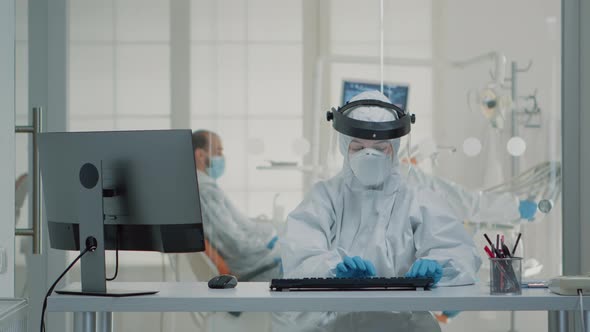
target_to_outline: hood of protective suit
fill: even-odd
[[[372,122],[382,122],[393,121],[397,119],[397,115],[390,111],[379,107],[360,107],[352,110],[346,115],[351,118],[358,120]],[[350,164],[349,145],[354,138],[340,133],[338,133],[339,139],[339,149],[344,158],[344,162],[341,175],[352,177],[351,185],[352,189],[363,189],[367,186],[362,185],[355,176]],[[383,189],[389,191],[395,191],[401,178],[399,171],[399,162],[398,153],[400,145],[400,138],[389,140],[393,149],[393,154],[391,159],[390,176],[385,179]],[[349,102],[372,99],[390,103],[392,102],[384,95],[378,91],[373,90],[360,93],[352,98]]]

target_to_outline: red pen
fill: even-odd
[[[490,258],[494,258],[494,256],[491,250],[488,246],[484,246],[486,247],[484,249]]]

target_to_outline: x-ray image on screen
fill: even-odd
[[[366,82],[348,80],[343,81],[342,100],[342,105],[346,104],[354,96],[362,92],[370,90],[380,90],[380,83]],[[407,85],[384,83],[383,90],[384,94],[390,99],[392,103],[400,107],[405,110],[407,105],[409,88]]]

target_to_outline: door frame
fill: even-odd
[[[30,113],[33,107],[42,107],[43,111],[42,120],[42,127],[49,132],[60,132],[67,131],[68,98],[68,71],[69,17],[67,0],[28,0],[28,7],[28,109]],[[39,319],[41,312],[43,299],[47,290],[67,265],[67,251],[50,249],[45,217],[42,216],[42,255],[28,255],[27,260],[27,280],[30,302],[29,322],[28,327],[29,331],[37,331]],[[51,313],[47,315],[46,324],[49,331],[71,331],[70,320],[65,319],[65,314],[57,313]]]
[[[0,164],[0,254],[7,265],[0,268],[0,297],[14,297],[14,256],[15,212],[14,208],[15,192],[14,188],[15,172],[15,59],[16,21],[15,0],[0,0],[0,156],[2,156]]]

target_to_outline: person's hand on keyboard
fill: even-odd
[[[442,276],[442,266],[434,260],[426,259],[418,259],[412,266],[405,276],[408,277],[418,277],[416,278],[425,277],[429,277],[433,278],[435,285],[439,282]]]
[[[372,277],[376,275],[376,271],[375,267],[373,263],[358,256],[353,257],[345,256],[342,262],[337,265],[336,270],[336,277],[343,278],[365,278]]]

